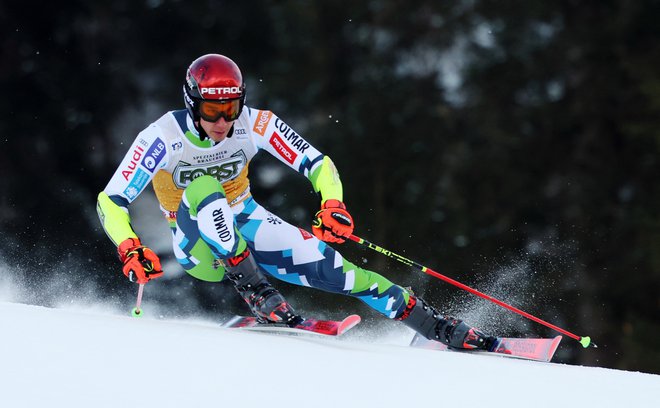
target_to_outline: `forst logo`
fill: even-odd
[[[232,179],[238,176],[247,163],[247,159],[243,151],[241,150],[230,158],[206,164],[194,165],[183,161],[178,164],[173,174],[173,179],[178,188],[185,189],[192,181],[201,176],[208,175],[213,177],[222,183]]]
[[[122,175],[127,182],[130,177],[137,167],[137,164],[141,158],[144,152],[143,148],[139,146],[135,146],[134,150],[133,150],[131,159],[126,169],[122,171]]]
[[[241,87],[202,87],[200,91],[202,96],[203,94],[211,95],[231,95],[236,94],[241,95]]]

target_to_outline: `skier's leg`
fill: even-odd
[[[422,299],[415,296],[407,289],[393,283],[376,273],[359,267],[344,259],[344,271],[352,271],[355,277],[356,283],[349,295],[357,297],[366,303],[387,316],[401,321],[407,326],[429,339],[439,341],[454,348],[469,349],[478,348],[489,349],[496,338],[484,334],[460,320],[440,313]],[[387,300],[397,307],[392,307],[392,311],[388,315],[379,309],[379,301],[373,290],[375,285],[386,290],[382,291],[390,296],[399,293],[403,301],[399,303],[396,297],[391,297]],[[335,251],[335,256],[340,256],[339,252]],[[391,309],[385,308],[387,312]]]
[[[220,281],[226,275],[232,282],[239,293],[248,304],[255,315],[267,321],[283,321],[293,325],[301,320],[285,299],[268,281],[266,277],[257,267],[246,241],[236,227],[233,213],[228,204],[221,184],[215,179],[209,176],[203,176],[194,180],[185,190],[177,214],[177,221],[173,231],[174,239],[174,251],[178,261],[189,274],[200,279],[210,281]]]
[[[439,341],[453,348],[466,349],[473,349],[477,348],[490,350],[493,345],[496,338],[492,336],[488,336],[477,329],[468,325],[462,321],[449,316],[444,316],[422,299],[415,296],[411,295],[404,311],[396,320],[400,320],[406,325],[428,339]]]
[[[266,210],[251,198],[240,205],[236,218],[240,231],[247,240],[254,243],[254,256],[261,268],[276,278],[292,283],[356,297],[386,317],[399,320],[425,337],[442,342],[456,348],[472,348],[485,344],[487,340],[478,340],[486,337],[461,321],[438,313],[425,302],[411,294],[407,289],[393,283],[378,273],[361,268],[342,257],[340,253],[305,230],[292,226]]]
[[[274,277],[298,285],[312,287],[334,293],[341,293],[359,298],[376,310],[390,318],[403,314],[408,301],[408,293],[404,288],[393,284],[381,275],[358,267],[347,261],[331,247],[316,238],[308,231],[292,226],[266,210],[251,198],[234,207],[238,228],[247,241],[253,243],[253,251],[256,261],[262,269]]]

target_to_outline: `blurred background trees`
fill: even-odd
[[[94,208],[96,194],[103,188],[135,135],[167,110],[182,108],[181,87],[186,67],[198,56],[212,51],[230,56],[241,66],[248,85],[248,105],[273,110],[337,163],[344,183],[346,203],[357,221],[357,234],[581,335],[589,335],[602,347],[583,351],[567,340],[558,354],[562,361],[660,373],[660,211],[660,24],[660,2],[650,0],[525,2],[477,0],[450,2],[332,1],[187,2],[168,0],[89,2],[69,1],[39,4],[37,11],[17,1],[0,3],[2,112],[0,124],[0,249],[2,274],[12,300],[48,305],[86,301],[129,305],[135,292],[120,273],[113,246],[100,228]],[[498,334],[550,335],[549,331],[349,243],[340,248],[345,255],[407,286],[443,308]],[[162,316],[245,312],[228,286],[203,284],[185,276],[170,258],[169,278],[150,284],[150,301],[159,304]],[[252,181],[257,200],[287,220],[307,228],[318,203],[307,181],[266,156],[253,162]],[[334,315],[355,309],[366,317],[366,326],[394,327],[353,299],[280,285],[306,313]],[[167,259],[170,243],[150,190],[137,200],[133,214],[137,231]]]

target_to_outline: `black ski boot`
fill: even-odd
[[[232,282],[239,293],[247,303],[255,316],[264,323],[283,323],[292,327],[303,321],[302,317],[296,314],[293,308],[280,293],[268,281],[265,276],[259,269],[250,251],[247,249],[236,257],[226,259],[222,261],[226,269],[226,275]]]
[[[411,295],[407,306],[403,314],[396,320],[401,320],[404,324],[411,328],[427,339],[439,341],[447,345],[452,348],[461,349],[478,349],[491,350],[495,343],[496,337],[489,336],[470,326],[462,321],[449,316],[443,316],[422,299]]]

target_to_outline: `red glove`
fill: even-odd
[[[135,282],[142,284],[146,283],[151,279],[160,277],[163,273],[160,261],[157,255],[150,249],[142,245],[138,238],[130,238],[123,241],[118,248],[119,257],[123,264],[123,272],[131,282]]]
[[[338,200],[330,199],[324,202],[320,211],[317,212],[312,227],[312,231],[317,238],[325,242],[343,243],[352,233],[354,228],[353,224],[353,220],[351,216],[348,212],[344,203]]]

